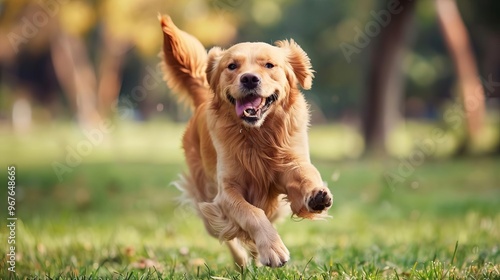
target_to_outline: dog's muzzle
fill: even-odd
[[[236,112],[237,116],[244,120],[246,122],[250,124],[254,124],[262,118],[264,114],[268,111],[270,107],[278,98],[277,92],[266,98],[260,96],[256,94],[250,94],[240,99],[234,99],[230,94],[226,94],[228,99],[235,107]]]

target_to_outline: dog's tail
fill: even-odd
[[[169,87],[176,93],[181,101],[185,102],[195,108],[206,101],[210,94],[205,71],[207,62],[207,53],[201,42],[191,35],[179,29],[173,22],[169,16],[163,16],[159,14],[158,18],[160,21],[163,33],[163,49],[160,54],[162,67],[164,74],[164,79]]]

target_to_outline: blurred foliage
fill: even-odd
[[[310,56],[316,73],[313,89],[304,93],[312,105],[313,122],[322,123],[334,120],[358,130],[360,125],[367,82],[367,69],[372,57],[371,48],[375,38],[371,38],[367,45],[347,58],[341,47],[342,43],[355,44],[359,30],[363,30],[371,22],[376,21],[375,14],[387,8],[387,1],[377,0],[328,1],[280,0],[275,1],[257,0],[200,0],[178,1],[142,0],[121,1],[117,0],[42,0],[6,0],[0,3],[0,35],[6,36],[14,32],[21,34],[26,22],[36,22],[36,14],[44,13],[53,21],[39,27],[37,35],[20,44],[20,52],[13,57],[6,57],[8,52],[1,52],[2,48],[13,49],[7,38],[0,46],[0,123],[8,124],[11,120],[12,106],[17,99],[29,97],[34,121],[48,123],[60,119],[73,119],[74,115],[67,97],[58,83],[51,62],[49,46],[52,36],[50,32],[63,32],[83,39],[97,77],[101,76],[99,64],[107,54],[126,54],[120,69],[121,80],[117,113],[121,120],[148,120],[162,118],[186,120],[190,113],[178,106],[161,79],[162,74],[156,67],[159,61],[158,54],[163,40],[157,17],[159,13],[170,14],[179,27],[199,38],[208,49],[215,44],[225,47],[240,41],[262,41],[270,43],[287,38],[294,38]],[[410,121],[393,132],[387,144],[392,155],[409,155],[413,145],[399,139],[426,135],[400,130],[412,127],[412,121],[431,121],[455,136],[451,137],[461,142],[464,126],[464,112],[454,113],[459,105],[454,66],[448,54],[436,17],[433,1],[418,1],[413,26],[407,31],[407,50],[401,63],[405,81],[404,99],[398,111]],[[480,67],[488,61],[489,37],[500,36],[497,14],[500,10],[496,2],[487,3],[459,0],[459,4],[471,36],[483,80],[493,74],[493,81],[498,81],[494,67]],[[348,130],[345,137],[337,140],[348,145],[336,144],[327,154],[333,158],[358,157],[364,145],[358,134]],[[488,128],[483,142],[478,144],[480,151],[490,151],[499,141],[498,124],[498,102],[488,98]],[[157,82],[149,89],[143,101],[133,97],[134,91],[151,78]],[[445,117],[451,112],[461,119],[459,126]],[[443,146],[443,153],[453,150],[455,141]],[[53,23],[59,27],[61,31],[53,31]],[[103,52],[104,46],[112,52]]]
[[[105,0],[101,1],[61,0],[28,1],[6,0],[0,4],[1,18],[0,29],[6,32],[20,23],[27,9],[47,11],[57,20],[65,32],[84,37],[95,60],[100,60],[98,41],[108,37],[115,39],[118,50],[127,51],[129,59],[123,69],[123,77],[148,74],[140,70],[157,63],[156,53],[160,50],[161,33],[156,17],[159,12],[170,14],[180,27],[196,36],[208,47],[215,45],[227,46],[239,41],[262,41],[270,43],[283,38],[294,38],[308,53],[317,72],[312,91],[306,93],[309,99],[318,105],[322,115],[328,118],[341,118],[345,120],[357,120],[360,113],[366,82],[366,67],[370,57],[370,44],[359,53],[353,55],[349,63],[340,47],[341,43],[352,43],[356,38],[355,28],[363,29],[367,23],[374,20],[373,13],[383,10],[385,1],[361,0],[345,1],[339,0],[317,1],[282,0],[276,1],[254,0],[250,1],[228,0],[161,1],[157,0],[137,1]],[[453,96],[454,72],[438,27],[432,1],[418,1],[414,27],[409,32],[408,50],[403,63],[407,83],[405,93],[407,102],[402,105],[401,112],[411,117],[436,119],[444,101]],[[478,58],[482,60],[481,36],[489,36],[473,33],[481,25],[497,33],[500,19],[496,16],[500,10],[496,2],[481,2],[459,1],[467,25],[473,34]],[[176,105],[160,92],[167,90],[163,87],[148,96],[149,106],[137,106],[138,114],[146,118],[155,113],[154,104],[164,103],[168,109]],[[137,84],[129,83],[124,79],[120,96],[125,98]],[[178,109],[165,111],[173,118],[178,118]],[[129,45],[124,49],[120,49],[120,45]],[[9,83],[3,78],[0,83]]]

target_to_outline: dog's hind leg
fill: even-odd
[[[246,267],[248,262],[248,255],[245,249],[240,245],[240,241],[236,238],[233,239],[226,242],[226,243],[233,257],[234,261],[236,265],[237,266],[241,268]]]

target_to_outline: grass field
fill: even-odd
[[[312,158],[334,194],[334,204],[329,213],[333,218],[323,221],[314,221],[286,219],[276,226],[291,253],[291,260],[285,267],[277,269],[251,266],[242,270],[235,269],[227,249],[205,232],[201,222],[190,209],[175,202],[179,192],[169,184],[185,168],[178,146],[182,126],[165,129],[137,127],[118,128],[106,141],[100,143],[59,181],[51,165],[55,161],[64,162],[68,147],[76,146],[82,138],[73,130],[46,129],[24,138],[0,135],[2,157],[0,161],[5,169],[0,177],[0,185],[7,186],[7,165],[16,164],[16,274],[8,272],[8,228],[4,227],[7,216],[6,191],[0,196],[0,217],[2,221],[0,236],[2,259],[0,266],[0,279],[16,278],[57,279],[78,278],[89,279],[379,279],[500,279],[500,157],[478,157],[438,160],[427,159],[396,184],[388,184],[387,174],[401,174],[401,161],[371,159],[334,161],[323,155]],[[132,131],[130,138],[124,131]]]

